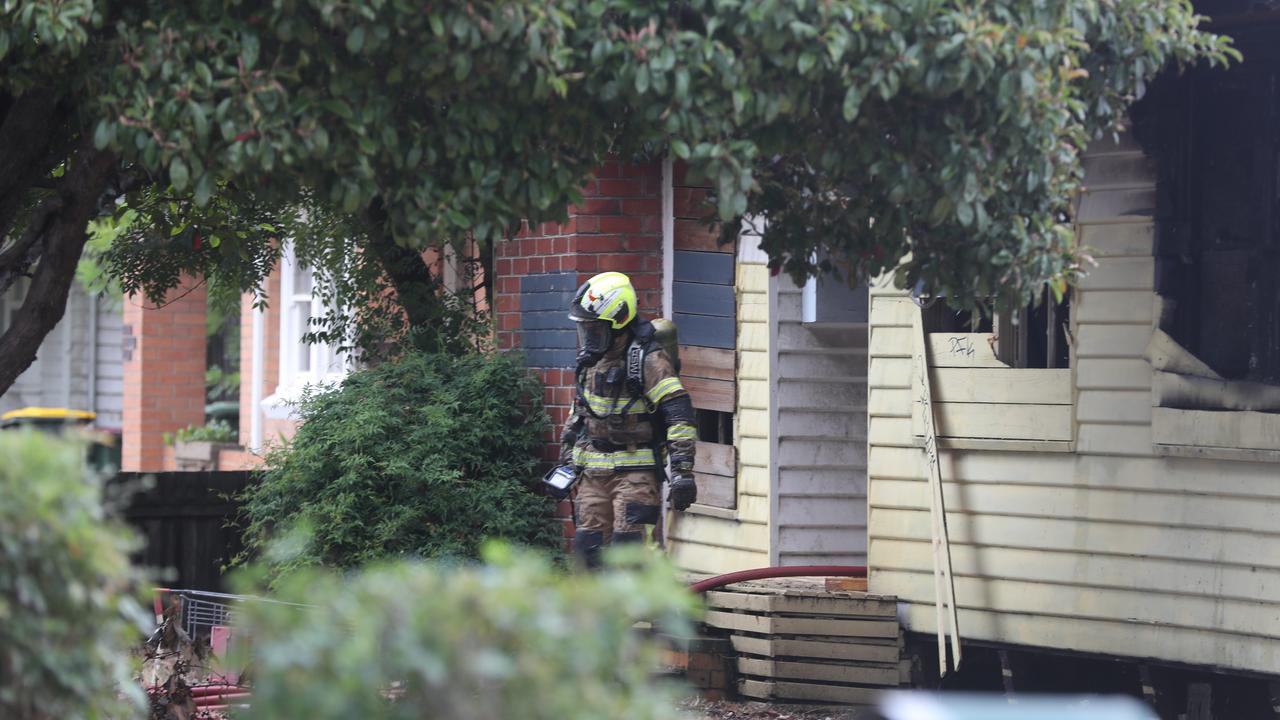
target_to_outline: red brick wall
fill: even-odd
[[[593,179],[584,186],[582,204],[570,208],[567,222],[527,227],[517,236],[498,245],[495,256],[495,311],[499,348],[508,349],[522,348],[521,299],[521,278],[550,273],[575,273],[579,284],[598,272],[617,271],[628,274],[637,290],[641,313],[651,317],[662,312],[662,269],[661,162],[634,164],[613,162],[598,168]],[[544,449],[544,457],[552,462],[559,452],[557,441],[573,404],[573,367],[534,367],[546,386],[544,401],[554,425]],[[572,537],[572,527],[566,519],[566,537]],[[568,502],[562,508],[564,517],[568,517]]]
[[[122,453],[122,470],[151,472],[166,470],[163,435],[191,424],[200,425],[204,422],[205,391],[206,293],[203,285],[190,278],[183,278],[179,287],[170,292],[165,305],[156,309],[142,297],[127,297],[124,306],[125,345]]]

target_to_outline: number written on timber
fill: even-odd
[[[965,336],[952,336],[948,338],[951,354],[967,357],[973,357],[977,351],[971,339]]]

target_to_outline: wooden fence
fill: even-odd
[[[154,583],[160,586],[216,591],[227,591],[224,581],[225,568],[243,547],[239,530],[231,526],[238,507],[233,497],[247,486],[251,475],[246,472],[173,472],[151,474],[121,473],[110,484],[126,490],[144,488],[129,495],[123,516],[143,537],[145,545],[134,558],[136,562],[158,574]]]

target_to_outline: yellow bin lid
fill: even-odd
[[[38,420],[92,420],[96,418],[96,413],[87,411],[64,408],[27,407],[10,411],[0,416],[0,421],[7,422],[13,420],[29,419]]]

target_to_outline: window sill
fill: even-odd
[[[1263,462],[1280,462],[1280,414],[1238,410],[1215,411],[1207,410],[1188,410],[1154,407],[1152,429],[1155,452],[1163,456]]]
[[[687,514],[699,515],[734,521],[738,521],[738,515],[736,509],[723,508],[695,503],[683,512]]]
[[[265,398],[261,402],[261,409],[267,418],[278,420],[296,419],[295,410],[297,404],[307,389],[315,389],[320,386],[331,387],[337,387],[341,385],[344,375],[333,375],[318,377],[308,375],[298,377],[286,385],[278,386],[275,392]]]

